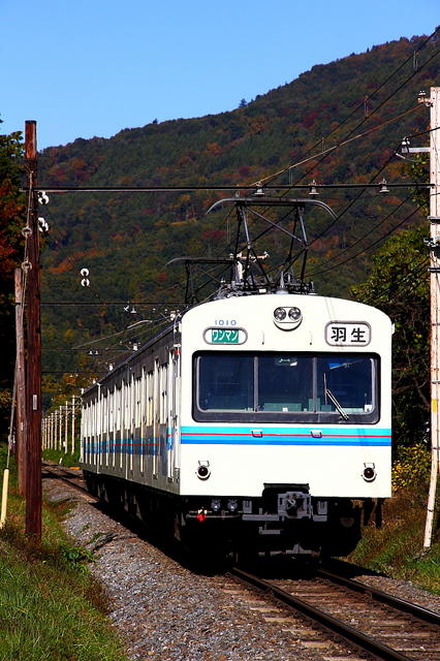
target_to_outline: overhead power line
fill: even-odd
[[[237,185],[228,187],[216,186],[188,186],[184,188],[171,186],[165,187],[83,187],[79,186],[71,187],[41,187],[37,190],[48,194],[69,193],[135,193],[172,192],[194,192],[202,190],[207,191],[254,191],[260,188],[264,180],[261,180],[250,185]],[[336,189],[377,188],[378,184],[372,183],[365,184],[361,183],[345,183],[327,184],[323,183],[314,185],[320,189]],[[276,192],[294,189],[305,191],[310,190],[311,184],[294,184],[264,185],[264,191],[272,191]],[[342,145],[336,145],[309,158],[288,167],[283,170],[283,172],[336,149]],[[375,127],[364,133],[357,136],[354,136],[344,143],[363,137],[368,133],[384,126],[401,117],[399,116],[383,123],[380,127]],[[401,183],[397,182],[388,184],[389,187],[400,188],[405,188],[421,185],[417,183]],[[27,188],[22,188],[21,192],[27,192]],[[405,111],[405,114],[410,111]]]

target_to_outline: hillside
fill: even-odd
[[[158,321],[166,316],[166,306],[183,305],[185,288],[183,268],[165,264],[180,255],[224,257],[229,255],[232,219],[225,210],[204,216],[211,203],[237,193],[247,194],[245,187],[260,181],[275,188],[269,193],[307,198],[311,180],[331,188],[319,188],[319,198],[334,209],[337,220],[311,213],[305,220],[310,249],[306,277],[314,281],[319,294],[345,295],[350,284],[361,282],[367,275],[372,254],[391,231],[425,222],[408,189],[391,187],[388,196],[379,193],[383,177],[389,184],[409,181],[404,161],[395,155],[404,136],[421,134],[413,144],[426,144],[430,110],[416,101],[419,90],[438,84],[438,40],[415,37],[392,42],[326,65],[317,65],[290,83],[262,95],[232,112],[192,119],[150,124],[142,128],[126,129],[110,139],[77,140],[67,146],[45,149],[39,162],[39,182],[41,187],[180,187],[180,191],[52,193],[43,214],[51,227],[43,254],[43,293],[45,368],[47,372],[86,371],[104,368],[115,352],[126,351],[135,337],[117,336],[107,343],[87,344],[141,320]],[[81,287],[80,268],[89,268],[90,287]],[[271,242],[271,261],[285,247]],[[221,186],[231,187],[229,191],[214,190]]]

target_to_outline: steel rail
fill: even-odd
[[[73,488],[88,496],[91,500],[98,501],[100,499],[90,493],[86,487],[78,483],[79,481],[83,480],[81,471],[79,474],[74,473],[72,470],[64,466],[43,460],[42,463],[42,473],[44,479],[44,472],[46,472],[58,479],[64,482]]]
[[[399,598],[367,584],[340,575],[325,569],[318,569],[316,574],[323,578],[347,587],[354,591],[361,592],[370,596],[377,601],[384,604],[406,613],[424,622],[436,625],[440,627],[440,615],[433,611]]]
[[[250,584],[262,591],[268,593],[277,600],[285,604],[289,607],[302,613],[312,620],[356,646],[359,650],[369,653],[379,660],[384,661],[411,661],[410,658],[370,637],[328,614],[311,605],[303,600],[277,587],[266,581],[235,567],[229,572],[234,576],[246,584]]]

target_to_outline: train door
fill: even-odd
[[[113,453],[113,466],[116,473],[120,467],[121,457],[121,438],[122,430],[121,432],[122,422],[122,384],[115,389],[115,405],[116,409],[115,422],[115,432],[114,436]]]
[[[111,468],[113,464],[114,454],[113,448],[115,433],[115,417],[114,413],[115,389],[108,391],[108,426],[107,449],[107,466]]]
[[[176,470],[177,466],[179,442],[180,438],[179,432],[180,386],[180,375],[179,352],[172,350],[169,357],[168,378],[168,413],[167,436],[167,476],[169,480],[174,480]]]
[[[146,386],[147,376],[144,366],[142,370],[140,388],[140,409],[139,432],[140,436],[139,441],[139,468],[140,474],[144,474],[145,468],[146,434],[147,397],[147,390]]]
[[[81,437],[82,441],[81,446],[81,452],[80,461],[85,464],[87,463],[90,464],[90,448],[91,406],[89,402],[84,406],[83,406],[81,418]],[[54,447],[56,447],[55,444],[55,436],[54,439]],[[56,421],[56,416],[54,416],[54,420]]]
[[[109,457],[108,452],[109,440],[109,429],[108,425],[109,415],[109,395],[107,391],[103,394],[102,401],[102,462],[103,466],[108,467],[108,461]]]
[[[126,476],[127,457],[128,443],[128,435],[127,431],[128,427],[128,399],[129,395],[128,388],[128,381],[126,382],[123,377],[122,382],[122,416],[121,435],[121,439],[120,468],[124,476]]]
[[[127,446],[128,460],[128,470],[131,477],[133,477],[135,445],[135,430],[136,406],[138,389],[137,388],[137,380],[133,374],[127,378],[129,399],[128,404],[128,420],[127,424],[128,434]]]
[[[93,405],[93,428],[91,450],[91,462],[97,471],[99,467],[98,457],[99,439],[98,433],[99,415],[99,409],[98,405],[99,401],[99,388],[98,391],[98,397],[94,400]],[[61,419],[60,421],[60,433],[61,431]]]
[[[160,371],[158,358],[156,358],[154,364],[153,387],[153,436],[152,440],[153,450],[153,477],[157,478],[158,474],[159,458],[160,423],[160,405],[161,401],[160,394]]]

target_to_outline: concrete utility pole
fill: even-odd
[[[430,98],[423,101],[430,107],[430,207],[429,211],[430,231],[430,280],[431,302],[431,444],[432,450],[431,475],[428,499],[424,543],[424,548],[429,548],[431,544],[434,519],[437,482],[440,465],[439,459],[440,445],[440,349],[439,345],[440,329],[440,87],[432,87],[430,93]]]
[[[72,396],[72,401],[71,406],[72,414],[71,435],[71,451],[72,455],[74,454],[75,450],[75,429],[76,407],[76,400],[75,396]]]
[[[26,511],[25,524],[26,534],[37,544],[41,543],[42,521],[42,486],[41,463],[41,325],[40,294],[40,251],[37,206],[37,166],[36,121],[25,121],[25,155],[28,177],[28,203],[27,252],[28,265],[27,286],[25,294],[26,305],[27,355],[26,384],[27,393],[26,398],[27,409],[26,448]]]

